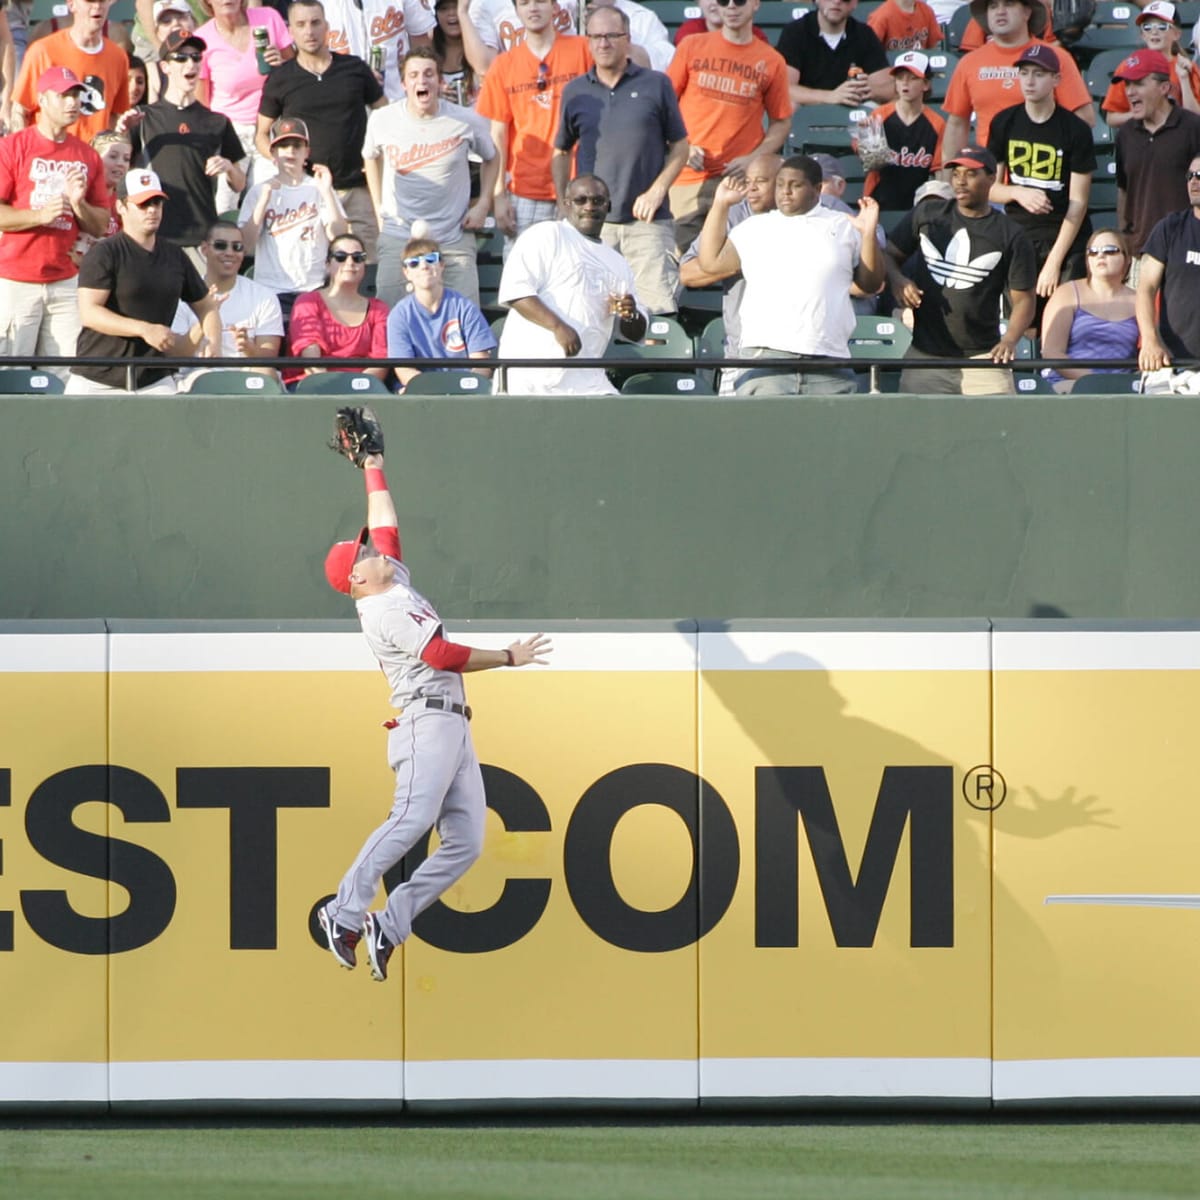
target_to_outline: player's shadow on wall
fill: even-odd
[[[1021,946],[1022,972],[1055,979],[1059,970],[1051,948],[1028,911],[1004,882],[994,871],[993,831],[1024,839],[1044,839],[1088,827],[1115,829],[1095,796],[1080,796],[1073,787],[1057,797],[1045,796],[1035,783],[1018,780],[996,812],[982,811],[967,803],[963,787],[968,773],[983,762],[961,763],[941,745],[923,743],[853,712],[824,664],[804,651],[805,629],[770,631],[797,645],[762,660],[750,659],[738,643],[738,631],[720,622],[701,625],[701,638],[725,637],[719,656],[721,669],[706,670],[701,656],[701,711],[714,702],[727,712],[755,748],[757,766],[828,768],[828,788],[840,829],[867,827],[878,800],[886,767],[944,767],[953,773],[953,868],[955,883],[955,925],[962,924],[963,909],[992,911],[993,935],[1002,931],[1007,946]],[[908,928],[899,922],[879,921],[875,944],[908,953],[910,943],[897,940]],[[853,884],[861,883],[866,863],[861,836],[848,840],[841,835]],[[980,746],[992,745],[990,696],[980,695]],[[813,854],[822,851],[809,830],[810,853],[805,854],[805,836],[800,835],[799,875],[816,870]],[[826,921],[826,914],[811,911],[801,912],[801,946],[810,921]],[[864,782],[849,790],[835,781],[840,773]],[[885,904],[906,903],[892,888]],[[975,889],[965,892],[958,881],[979,881]],[[884,701],[894,703],[895,690],[887,690]],[[910,819],[905,845],[912,843],[912,823]],[[695,636],[681,625],[680,633]]]

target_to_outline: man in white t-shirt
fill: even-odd
[[[870,295],[883,283],[884,269],[876,235],[878,204],[869,197],[860,201],[860,214],[849,217],[820,204],[822,176],[820,165],[807,155],[786,159],[775,178],[776,211],[756,215],[727,231],[727,212],[744,197],[745,179],[723,179],[699,237],[698,257],[701,269],[714,275],[740,270],[747,284],[741,307],[741,358],[789,358],[799,360],[795,367],[750,369],[742,374],[735,389],[738,395],[798,395],[848,393],[857,390],[852,371],[828,367],[806,368],[804,359],[825,357],[848,358],[855,317],[849,294],[851,282]]]
[[[499,346],[500,358],[603,358],[614,333],[614,316],[622,338],[639,342],[646,333],[646,311],[636,298],[633,272],[624,258],[601,241],[601,232],[610,207],[607,185],[595,175],[583,175],[569,183],[565,195],[566,220],[535,223],[517,238],[505,264],[497,298],[509,307]],[[509,394],[599,395],[616,393],[603,369],[508,368],[506,389]]]
[[[349,224],[335,190],[330,169],[318,163],[310,176],[303,170],[309,151],[309,136],[305,121],[294,117],[281,117],[270,126],[270,149],[276,174],[247,192],[238,217],[246,252],[255,254],[255,281],[278,295],[286,318],[297,294],[323,286],[327,248],[331,239],[349,231]]]
[[[471,110],[441,99],[441,69],[433,50],[418,46],[405,56],[402,69],[405,98],[370,113],[363,149],[364,171],[371,197],[381,217],[377,297],[392,308],[406,293],[402,262],[405,244],[412,235],[412,223],[420,218],[428,224],[428,236],[439,244],[445,271],[444,284],[478,304],[479,294],[474,230],[481,229],[488,214],[500,164],[487,121]],[[468,156],[473,153],[482,160],[479,197],[472,205]]]
[[[209,349],[208,357],[267,358],[279,355],[284,331],[283,318],[278,299],[273,292],[240,274],[245,257],[244,244],[237,225],[220,220],[211,227],[199,248],[206,265],[205,282],[209,288],[209,296],[217,302],[222,330],[221,347]],[[180,303],[171,327],[174,333],[188,336],[194,345],[200,345],[203,335],[198,319],[188,305]],[[186,372],[187,379],[180,389],[203,391],[203,370]],[[264,366],[250,369],[274,377],[275,368]]]

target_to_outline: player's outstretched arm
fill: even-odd
[[[382,454],[371,454],[364,459],[363,466],[367,495],[367,525],[370,530],[385,527],[398,527],[398,517],[394,502],[388,489],[383,469],[384,461]]]
[[[528,665],[545,665],[547,661],[545,656],[552,652],[552,643],[546,635],[539,633],[524,641],[515,641],[504,650],[488,650],[472,647],[461,669],[464,673],[508,666],[517,667]]]

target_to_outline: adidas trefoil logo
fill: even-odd
[[[935,281],[944,287],[962,290],[969,289],[985,278],[1001,259],[1002,253],[998,251],[988,252],[973,260],[970,256],[970,239],[966,229],[960,229],[952,237],[943,256],[925,233],[920,234],[921,248],[930,272]]]

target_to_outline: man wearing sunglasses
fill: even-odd
[[[210,296],[218,306],[222,331],[220,346],[211,348],[212,357],[247,358],[275,357],[279,354],[284,332],[283,318],[279,301],[273,292],[240,273],[245,257],[245,247],[237,225],[219,220],[210,228],[199,250],[207,266],[204,278]],[[204,335],[200,322],[189,305],[180,303],[172,327],[174,333],[188,337],[193,345],[200,346]],[[203,371],[188,373],[185,386],[190,390],[203,375]],[[274,367],[257,367],[259,373],[276,376]]]
[[[565,196],[566,220],[536,224],[518,239],[505,264],[497,299],[511,309],[502,330],[499,351],[500,358],[603,358],[617,327],[625,340],[640,342],[647,328],[646,312],[636,297],[633,273],[624,257],[601,241],[601,233],[611,205],[606,184],[595,176],[579,176],[568,185]],[[599,395],[617,392],[602,369],[508,368],[507,389],[510,394]]]
[[[222,175],[236,194],[245,186],[245,152],[230,120],[196,100],[205,41],[193,34],[175,30],[162,45],[162,65],[166,75],[166,86],[160,99],[148,107],[143,120],[132,132],[134,161],[149,166],[161,177],[168,199],[159,236],[186,248],[199,271],[206,268],[198,247],[217,218],[216,201],[217,181]]]
[[[1139,366],[1146,371],[1156,370],[1185,359],[1200,359],[1200,156],[1200,152],[1189,162],[1185,175],[1189,206],[1182,211],[1169,214],[1156,224],[1145,245],[1137,288],[1136,311],[1141,339]]]
[[[1170,96],[1172,104],[1200,114],[1200,68],[1183,54],[1181,47],[1182,29],[1175,5],[1168,0],[1151,0],[1138,13],[1135,22],[1146,48],[1162,53],[1171,65]],[[1115,129],[1129,121],[1131,113],[1124,83],[1113,80],[1100,106],[1108,125]]]
[[[180,247],[158,236],[166,195],[157,174],[145,168],[134,168],[118,186],[117,210],[123,231],[99,242],[87,253],[80,270],[78,292],[81,329],[76,349],[77,356],[107,359],[102,365],[73,365],[66,389],[69,394],[102,394],[127,390],[127,369],[131,361],[149,361],[168,355],[187,355],[195,350],[185,338],[177,338],[163,318],[171,319],[181,300],[191,305],[201,325],[208,346],[221,344],[220,309],[197,271]],[[171,368],[150,365],[133,368],[133,390],[174,394],[176,387]],[[197,352],[202,358],[210,353],[202,346]]]

